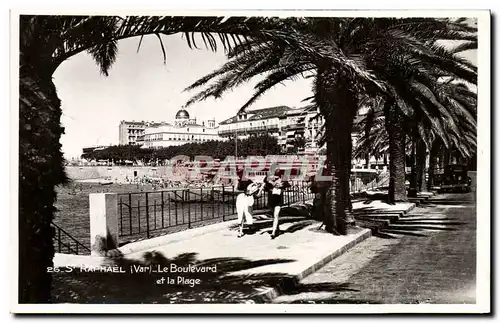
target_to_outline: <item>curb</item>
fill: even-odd
[[[402,216],[406,215],[413,210],[416,206],[416,205],[414,202],[409,208],[403,211],[403,212],[404,215]]]
[[[277,285],[273,287],[269,287],[267,290],[256,295],[251,298],[258,303],[268,303],[282,294],[286,291],[292,289],[304,278],[319,270],[321,268],[334,259],[342,255],[354,246],[370,237],[372,233],[371,229],[363,229],[359,232],[357,237],[341,247],[335,250],[315,263],[294,276],[282,281]]]

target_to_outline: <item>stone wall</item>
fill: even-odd
[[[139,177],[145,176],[150,177],[161,177],[165,172],[162,167],[138,167],[116,166],[87,166],[85,167],[70,166],[66,167],[66,172],[69,178],[73,180],[104,179],[114,181],[125,181],[126,178],[133,179],[135,175]]]

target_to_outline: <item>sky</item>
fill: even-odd
[[[100,74],[98,67],[87,53],[82,53],[61,64],[54,75],[54,80],[62,106],[63,115],[60,121],[65,128],[65,134],[61,137],[62,149],[66,158],[79,157],[84,146],[118,144],[118,126],[121,120],[170,121],[174,119],[175,114],[195,92],[183,92],[184,89],[199,78],[222,66],[226,59],[222,50],[215,53],[201,46],[199,50],[189,48],[186,41],[179,35],[161,36],[168,57],[165,64],[159,39],[155,35],[144,37],[138,52],[139,37],[123,40],[118,43],[118,56],[107,77]],[[251,97],[256,80],[238,87],[217,100],[211,99],[191,105],[188,109],[191,116],[203,120],[214,118],[219,122],[234,115],[245,102]],[[298,107],[305,105],[301,101],[305,98],[311,96],[311,80],[302,79],[284,83],[271,90],[250,108],[255,109],[283,105]]]
[[[78,54],[62,64],[55,72],[54,79],[63,112],[61,122],[65,129],[65,133],[61,139],[63,153],[67,159],[77,158],[81,155],[83,147],[102,145],[118,144],[118,126],[121,120],[170,121],[174,119],[175,114],[195,92],[182,91],[199,78],[222,66],[226,61],[223,51],[213,52],[200,45],[200,49],[190,49],[181,35],[161,36],[168,57],[165,64],[160,43],[155,35],[144,37],[138,52],[139,38],[121,40],[118,44],[118,56],[107,77],[100,74],[99,68],[87,53]],[[219,122],[234,115],[239,109],[252,95],[257,79],[226,93],[221,99],[210,99],[191,105],[188,109],[191,116],[201,120],[214,118]],[[294,81],[288,81],[269,91],[250,107],[256,109],[282,105],[293,107],[303,106],[302,100],[312,95],[311,88],[311,79],[301,79]],[[477,66],[477,54],[475,50],[461,54]]]

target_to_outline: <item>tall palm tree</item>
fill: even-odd
[[[160,35],[184,33],[189,47],[197,47],[196,39],[201,38],[203,43],[212,50],[223,49],[228,50],[249,36],[272,40],[279,36],[281,20],[277,18],[249,17],[145,17],[129,16],[125,17],[75,16],[34,16],[24,15],[20,16],[19,97],[20,121],[19,166],[19,302],[24,303],[48,302],[50,298],[51,275],[47,272],[47,268],[51,268],[54,251],[52,240],[54,235],[50,225],[55,211],[54,204],[56,197],[55,186],[64,183],[66,179],[59,139],[64,131],[60,124],[61,108],[52,76],[59,65],[73,56],[86,51],[94,58],[102,74],[106,75],[117,57],[117,41],[127,38],[155,35],[159,38],[166,60],[166,55]]]
[[[409,135],[400,153],[405,155],[405,151],[412,151],[413,159],[415,163],[412,168],[412,180],[409,185],[415,192],[421,188],[424,175],[426,149],[430,151],[429,181],[432,188],[433,172],[439,147],[457,150],[463,157],[471,157],[476,149],[476,133],[477,95],[462,84],[454,84],[449,80],[438,82],[433,85],[435,95],[430,97],[436,99],[433,104],[424,101],[430,94],[423,95],[418,93],[412,93],[413,97],[421,99],[414,102],[419,104],[413,107],[414,113],[402,119],[403,128],[408,129]],[[386,117],[380,117],[380,107],[376,105],[371,107],[376,113],[368,115],[362,120],[361,125],[364,129],[364,135],[359,138],[354,157],[358,157],[363,154],[371,153],[375,154],[381,151],[386,151],[390,145],[390,137],[387,129],[381,126],[382,121]],[[448,114],[444,116],[433,118],[426,116],[435,104],[441,105]],[[375,120],[369,120],[369,118],[379,115]]]
[[[327,162],[334,181],[330,187],[330,217],[337,217],[338,231],[345,233],[347,225],[354,223],[349,208],[349,180],[351,165],[351,135],[353,120],[358,108],[360,93],[367,93],[372,96],[383,95],[385,104],[386,126],[391,138],[390,150],[391,156],[391,184],[393,200],[406,200],[405,184],[404,147],[405,132],[402,111],[408,115],[414,114],[407,106],[416,104],[408,94],[417,92],[429,96],[428,88],[430,81],[425,74],[431,70],[434,76],[451,75],[473,81],[476,75],[474,67],[436,44],[436,39],[461,39],[474,43],[474,29],[464,25],[461,21],[453,21],[430,19],[396,19],[334,18],[295,21],[290,25],[290,35],[282,42],[263,43],[259,40],[249,40],[227,57],[231,60],[219,69],[195,82],[189,89],[194,89],[213,81],[206,89],[193,96],[188,104],[211,97],[220,97],[226,91],[264,73],[265,79],[256,84],[255,93],[241,109],[245,109],[268,90],[283,81],[296,78],[306,73],[315,79],[313,88],[314,100],[326,122]],[[415,81],[407,88],[400,84],[402,78],[407,80],[410,74],[420,82]],[[336,59],[326,59],[316,54],[326,51],[336,54]],[[436,117],[428,113],[430,118]]]

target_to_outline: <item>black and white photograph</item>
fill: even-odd
[[[15,268],[11,273],[12,313],[490,313],[490,12],[486,10],[380,11],[329,11],[274,11],[122,12],[11,11],[11,153],[11,198],[16,202],[10,215]]]

